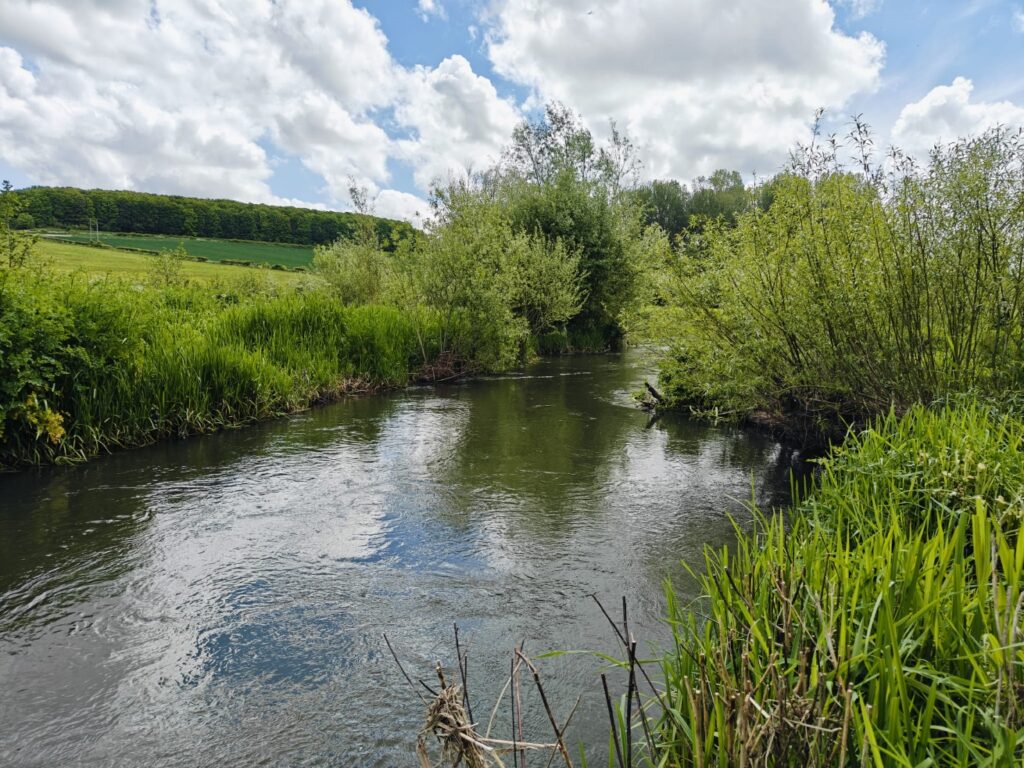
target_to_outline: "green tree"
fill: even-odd
[[[691,196],[686,186],[675,180],[655,180],[638,188],[635,193],[638,204],[642,210],[645,222],[649,224],[657,224],[671,237],[676,237],[683,233],[689,225]]]
[[[8,180],[3,180],[0,190],[0,262],[9,267],[14,268],[23,266],[29,259],[36,240],[35,236],[30,236],[16,230],[16,223],[22,217],[31,215],[24,212],[24,205]]]
[[[565,324],[579,311],[584,293],[579,254],[569,245],[536,232],[529,233],[514,226],[507,201],[497,195],[494,177],[477,176],[434,188],[432,199],[434,217],[424,239],[405,241],[394,257],[396,277],[390,295],[410,307],[430,307],[439,314],[437,347],[464,361],[473,360],[485,369],[504,370],[523,358],[533,337]]]
[[[613,121],[609,126],[610,137],[604,146],[599,146],[573,110],[558,102],[551,102],[546,105],[543,118],[536,120],[524,120],[514,129],[511,142],[504,155],[504,166],[516,175],[534,184],[545,185],[555,183],[559,176],[568,173],[581,182],[594,184],[605,192],[617,192],[630,182],[635,180],[639,170],[639,164],[634,147],[626,135],[619,131]]]
[[[718,169],[709,177],[699,177],[694,183],[694,189],[689,202],[690,220],[688,224],[698,230],[703,228],[707,222],[722,219],[730,226],[735,224],[738,216],[750,207],[752,199],[751,193],[747,189],[739,172]]]
[[[643,232],[642,212],[630,190],[639,168],[631,142],[612,125],[609,140],[599,146],[574,112],[555,102],[548,105],[541,120],[525,121],[516,128],[502,166],[482,176],[494,203],[507,209],[513,232],[546,237],[550,246],[559,241],[568,252],[578,254],[585,299],[578,314],[569,322],[570,346],[594,350],[618,344],[623,334],[622,315],[635,297],[642,265],[633,245]]]

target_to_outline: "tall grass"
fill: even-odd
[[[754,535],[740,537],[737,549],[707,553],[703,598],[694,606],[680,605],[669,588],[669,615],[676,647],[665,657],[655,751],[646,757],[658,766],[1020,766],[1024,760],[1024,463],[1024,423],[976,405],[932,411],[915,406],[902,418],[891,415],[832,453],[812,494],[788,517],[778,512],[763,515]]]
[[[244,286],[218,290],[179,284],[147,285],[23,270],[0,273],[0,466],[84,458],[113,448],[144,444],[160,438],[209,431],[290,412],[350,390],[403,385],[429,362],[430,348],[420,344],[416,333],[436,321],[429,309],[410,314],[379,306],[344,307],[320,292],[253,291]]]

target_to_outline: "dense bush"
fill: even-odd
[[[639,298],[650,240],[646,237],[643,210],[634,193],[639,167],[631,142],[611,124],[611,139],[600,146],[572,111],[557,103],[547,105],[543,119],[523,122],[515,131],[502,164],[487,174],[483,181],[493,201],[507,210],[513,232],[543,237],[579,254],[584,299],[579,311],[566,326],[569,349],[598,350],[619,346],[625,333],[625,318]]]
[[[773,182],[770,208],[753,207],[738,218],[735,229],[718,222],[692,241],[678,264],[676,295],[687,316],[661,380],[668,396],[677,404],[742,412],[760,408],[781,416],[811,419],[825,426],[865,420],[893,405],[899,410],[949,394],[971,390],[990,394],[1020,387],[1024,347],[1024,142],[1019,135],[996,129],[980,137],[937,148],[923,170],[896,154],[882,173],[865,162],[864,172],[850,174],[839,166],[837,145],[805,152],[793,169]]]
[[[625,193],[632,157],[628,142],[615,131],[610,145],[599,148],[571,111],[550,104],[542,120],[520,124],[503,161],[488,171],[434,186],[431,218],[422,237],[408,238],[390,252],[374,232],[361,231],[356,237],[317,249],[313,265],[343,303],[381,302],[404,308],[430,307],[438,311],[440,336],[434,340],[442,351],[490,370],[506,369],[534,351],[603,350],[616,346],[624,335],[628,316],[640,298],[644,272],[669,245],[659,227],[646,228],[635,197]]]
[[[415,314],[428,307],[436,311],[436,334],[421,333],[421,338],[452,358],[463,368],[506,369],[521,361],[531,338],[562,326],[579,311],[582,295],[579,256],[558,241],[514,231],[506,207],[497,203],[477,181],[464,180],[434,191],[443,202],[426,236],[404,242],[394,253],[386,251],[373,235],[316,249],[313,269],[328,283],[334,296],[346,304],[385,303]]]

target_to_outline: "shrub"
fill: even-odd
[[[755,207],[739,217],[736,228],[713,224],[692,242],[680,262],[676,290],[688,317],[662,375],[662,385],[679,405],[715,406],[741,412],[757,408],[832,425],[864,421],[894,405],[898,411],[957,392],[995,393],[1020,386],[1024,349],[1024,147],[1022,136],[1000,129],[935,150],[923,170],[896,154],[886,175],[866,164],[863,173],[844,172],[837,161],[838,146],[806,152],[792,170],[772,183],[773,201],[766,211]],[[862,150],[867,138],[857,133]]]

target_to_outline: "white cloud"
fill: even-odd
[[[556,6],[542,0],[497,0],[488,17],[488,53],[498,73],[533,89],[538,99],[558,99],[579,110],[592,129],[600,129],[610,117],[619,121],[641,149],[649,175],[686,178],[721,167],[766,173],[781,165],[794,141],[805,135],[816,107],[841,109],[855,96],[876,90],[884,57],[884,45],[868,33],[852,37],[835,28],[835,13],[825,0],[734,1],[724,4],[716,0],[648,0],[641,14],[631,0],[610,0],[602,5],[588,0],[565,0]]]
[[[865,18],[875,12],[881,7],[883,0],[838,0],[838,4],[849,9],[852,16],[857,19]]]
[[[1012,12],[1012,24],[1016,32],[1024,33],[1024,7],[1017,5]]]
[[[345,0],[181,0],[151,4],[150,0],[4,0],[0,5],[0,159],[39,183],[113,187],[279,203],[270,186],[274,163],[262,146],[268,138],[323,178],[333,206],[347,206],[350,177],[374,191],[389,212],[415,211],[407,193],[389,193],[389,159],[403,159],[412,164],[423,181],[443,165],[482,161],[508,134],[515,108],[499,99],[489,81],[476,75],[461,56],[444,61],[438,68],[405,69],[394,60],[376,18]],[[395,114],[395,129],[412,135],[399,143],[383,128],[386,114]],[[460,146],[445,147],[441,128],[452,119]],[[439,2],[423,2],[424,11],[444,13]]]
[[[493,84],[486,78],[475,74],[466,58],[456,55],[446,59],[433,69],[418,67],[411,73],[405,97],[396,109],[396,118],[414,129],[413,137],[398,142],[405,159],[413,165],[415,181],[420,188],[428,188],[432,181],[443,176],[450,170],[460,171],[470,168],[482,169],[497,159],[519,118],[519,113],[513,104],[500,98]]]
[[[381,216],[409,221],[417,226],[422,226],[425,220],[429,217],[430,207],[427,201],[417,196],[391,189],[380,191],[374,200],[374,210],[376,214]]]
[[[958,138],[974,135],[996,125],[1004,125],[1012,127],[1024,127],[1024,108],[1008,101],[990,102],[972,100],[973,82],[965,77],[956,77],[951,85],[935,87],[919,101],[908,104],[902,110],[894,125],[892,133],[892,143],[907,152],[920,157],[926,154],[935,144],[953,141]]]
[[[422,20],[426,23],[432,15],[442,19],[446,19],[447,17],[445,9],[439,0],[418,0],[417,10]]]

